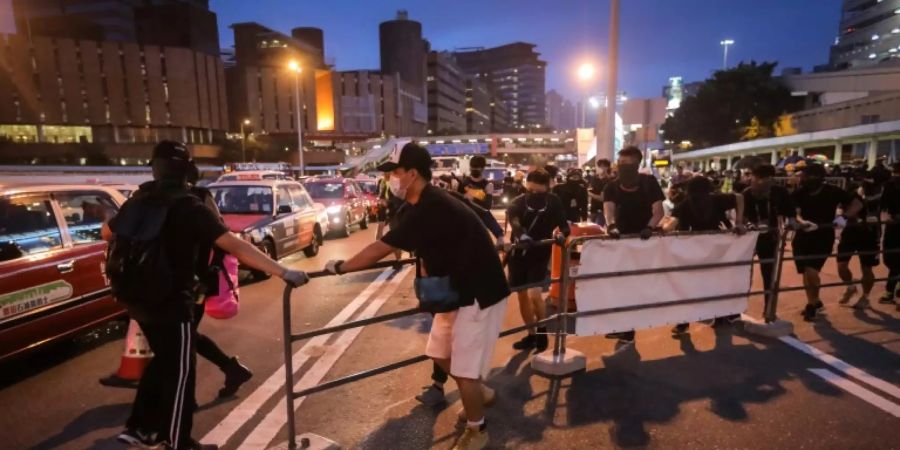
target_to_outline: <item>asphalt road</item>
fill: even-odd
[[[578,449],[615,448],[733,448],[888,449],[900,447],[896,430],[900,423],[900,314],[891,306],[876,304],[861,312],[837,306],[838,289],[824,291],[827,315],[810,324],[799,319],[802,293],[783,294],[778,313],[795,324],[795,338],[773,339],[751,336],[736,328],[692,324],[690,338],[672,340],[667,327],[637,332],[637,346],[610,358],[615,342],[599,337],[570,337],[568,345],[588,355],[587,372],[557,382],[535,375],[529,367],[530,356],[510,350],[516,335],[499,342],[489,383],[499,391],[500,401],[487,413],[493,448]],[[114,438],[127,416],[134,391],[101,387],[96,381],[116,368],[122,348],[123,326],[110,325],[23,359],[0,366],[0,448],[120,449]],[[281,309],[282,282],[273,280],[241,286],[241,314],[228,321],[205,320],[200,330],[214,338],[225,351],[239,356],[256,374],[233,399],[214,400],[223,378],[216,368],[202,359],[199,363],[194,437],[207,442],[219,442],[226,448],[261,449],[286,440],[282,366]],[[450,404],[432,409],[421,406],[412,397],[429,382],[430,364],[422,363],[304,398],[297,406],[297,431],[319,433],[350,449],[450,449],[457,435],[453,425],[459,405],[454,383],[447,384]],[[294,344],[297,387],[304,387],[422,353],[430,321],[427,316],[414,316]],[[293,318],[297,332],[415,306],[410,270],[388,270],[319,279],[295,292]],[[293,257],[285,261],[300,269],[319,270],[329,258],[344,258],[374,239],[374,229],[354,233],[350,238],[329,240],[316,258]],[[505,327],[519,324],[517,307],[510,302]],[[800,279],[789,266],[784,271],[784,285],[797,285]],[[838,280],[831,261],[822,276],[825,282]],[[761,299],[752,299],[750,313],[759,316]]]

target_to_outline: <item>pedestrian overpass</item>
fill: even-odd
[[[688,166],[704,170],[731,169],[734,162],[743,157],[752,156],[769,157],[774,166],[782,157],[795,153],[799,155],[825,155],[832,164],[841,164],[845,156],[845,146],[852,146],[850,153],[851,157],[862,157],[870,168],[881,156],[891,162],[900,160],[900,121],[889,121],[828,130],[797,134],[742,142],[673,154],[673,159]]]

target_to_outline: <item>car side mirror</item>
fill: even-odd
[[[277,209],[277,214],[289,214],[294,212],[292,206],[292,205],[287,204],[285,205],[279,205]]]

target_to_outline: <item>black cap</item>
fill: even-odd
[[[173,141],[165,140],[160,142],[154,147],[151,158],[151,162],[157,159],[161,159],[173,161],[181,161],[187,163],[193,162],[191,156],[184,143]]]
[[[416,169],[425,179],[430,179],[432,163],[430,153],[424,148],[414,143],[409,143],[400,148],[395,148],[392,152],[388,160],[377,167],[377,170],[384,172],[390,172],[398,168],[411,169]]]

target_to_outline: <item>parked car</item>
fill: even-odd
[[[361,190],[354,180],[339,178],[327,178],[323,179],[311,179],[305,183],[305,187],[314,201],[324,204],[328,213],[331,226],[330,228],[344,237],[349,236],[353,225],[359,225],[360,229],[368,229],[368,202],[363,196]]]
[[[293,178],[280,171],[266,170],[253,170],[251,171],[235,171],[223,174],[217,180],[217,182],[232,181],[265,180],[291,180]]]
[[[368,179],[364,180],[356,179],[357,184],[360,188],[362,195],[368,203],[368,219],[371,223],[377,221],[377,215],[379,206],[378,197],[378,181],[373,179]]]
[[[256,246],[270,257],[277,259],[302,250],[307,257],[316,257],[323,242],[325,231],[318,220],[319,213],[316,209],[313,201],[302,185],[294,181],[260,179],[255,181],[237,181],[217,182],[208,186],[229,229]],[[253,271],[253,275],[258,279],[264,279],[269,277],[264,272]]]
[[[107,245],[101,236],[101,225],[116,213],[126,198],[116,189],[94,184],[74,185],[24,185],[0,185],[0,360],[21,355],[45,344],[60,340],[126,314],[124,309],[113,300],[105,273],[105,256]]]

